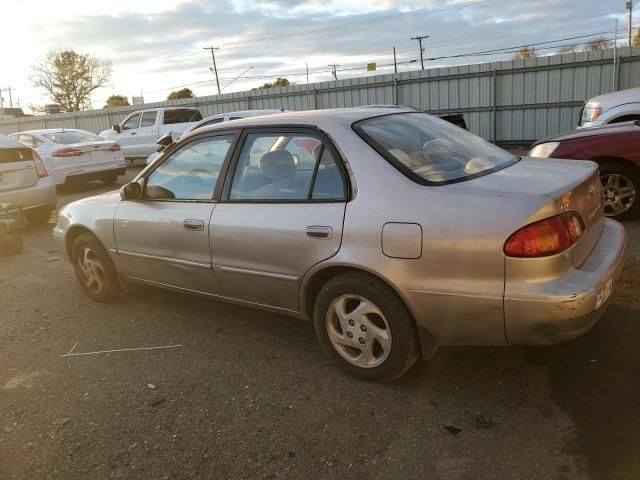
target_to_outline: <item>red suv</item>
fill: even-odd
[[[638,196],[640,192],[640,121],[635,121],[575,130],[540,140],[534,144],[528,156],[535,157],[566,159],[591,160],[600,164],[600,176],[603,186],[604,204],[604,214],[615,219],[625,219],[635,215],[640,210]]]

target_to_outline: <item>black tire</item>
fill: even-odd
[[[48,207],[40,207],[25,211],[24,210],[24,215],[31,225],[40,225],[47,224],[51,218],[52,209]]]
[[[75,240],[72,247],[71,261],[77,278],[82,288],[89,297],[96,302],[107,303],[118,299],[121,294],[120,286],[116,269],[111,260],[108,253],[97,238],[89,233],[82,233]],[[92,271],[87,273],[81,268],[86,254],[91,262]]]
[[[605,195],[605,213],[610,218],[618,220],[626,220],[637,216],[640,211],[640,169],[632,165],[617,161],[609,161],[604,163],[600,164],[600,175],[603,180],[603,192]],[[611,214],[612,210],[606,204],[606,197],[607,187],[603,178],[609,175],[621,175],[631,182],[635,188],[635,197],[632,204],[623,212],[619,214]]]
[[[340,275],[333,278],[324,285],[317,296],[314,308],[314,322],[316,334],[324,352],[345,371],[354,376],[368,381],[385,382],[393,381],[402,375],[414,364],[420,353],[419,340],[414,320],[405,304],[390,287],[380,280],[367,274],[354,272]],[[346,295],[359,297],[372,303],[382,314],[390,332],[391,344],[387,357],[379,365],[368,367],[358,366],[345,359],[333,344],[329,336],[330,308],[333,303]]]
[[[118,175],[110,175],[112,176],[105,177],[100,180],[106,185],[111,185],[115,184],[118,178]]]

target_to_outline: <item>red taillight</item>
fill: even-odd
[[[121,149],[121,147],[117,142],[110,147],[110,150],[115,152],[116,151],[120,151]]]
[[[35,165],[37,173],[39,178],[43,178],[48,176],[48,173],[44,164],[41,159],[41,158],[36,151],[33,151],[33,161]]]
[[[52,155],[54,157],[70,157],[79,156],[85,153],[81,150],[74,148],[63,148],[53,152]]]
[[[542,257],[554,255],[564,251],[573,245],[584,232],[584,223],[577,212],[567,212],[567,213],[535,222],[522,228],[511,235],[505,244],[504,249],[505,255],[513,257]]]

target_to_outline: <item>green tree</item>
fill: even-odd
[[[176,91],[172,91],[167,98],[167,100],[174,100],[188,98],[194,98],[194,95],[192,91],[188,88],[184,88]]]
[[[90,98],[94,91],[108,84],[112,70],[112,63],[108,60],[101,60],[86,54],[81,54],[71,50],[56,50],[48,53],[39,63],[34,66],[30,79],[34,86],[42,88],[46,91],[51,103],[59,104],[62,111],[71,112],[91,107]]]
[[[126,106],[130,105],[128,101],[127,97],[121,95],[113,94],[115,95],[111,95],[106,101],[106,105],[102,108],[108,108],[122,106]]]
[[[633,45],[636,46],[640,46],[640,28],[639,28],[634,38],[633,39]]]
[[[291,84],[288,79],[278,77],[275,82],[270,82],[266,83],[259,87],[260,89],[271,88],[285,87],[290,85]]]
[[[533,58],[537,57],[537,53],[535,49],[536,48],[525,46],[520,48],[518,52],[513,55],[513,60],[524,60]]]

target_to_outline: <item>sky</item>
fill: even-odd
[[[626,28],[625,0],[426,0],[419,2],[399,0],[196,0],[114,0],[95,2],[84,0],[3,0],[0,10],[0,89],[12,88],[13,103],[29,110],[28,106],[49,103],[43,91],[33,87],[29,79],[33,67],[49,50],[70,49],[112,61],[113,71],[109,86],[96,91],[92,98],[93,108],[101,108],[109,95],[144,96],[146,102],[164,100],[174,87],[189,86],[197,96],[213,95],[217,92],[210,53],[202,48],[210,45],[218,48],[216,58],[223,93],[247,90],[282,76],[295,83],[306,83],[306,63],[311,82],[332,80],[330,64],[338,64],[338,79],[392,72],[393,50],[396,46],[399,71],[420,69],[418,43],[410,37],[430,35],[423,43],[425,59],[536,43],[604,32],[612,39],[616,17],[622,34]],[[425,68],[510,59],[511,53],[497,55],[427,60]],[[559,45],[587,41],[587,38],[540,45],[540,54],[553,53]],[[640,3],[634,2],[635,15],[634,26],[640,23]],[[377,72],[367,72],[364,67],[373,61],[379,66]],[[8,93],[3,90],[4,105],[8,107]]]

